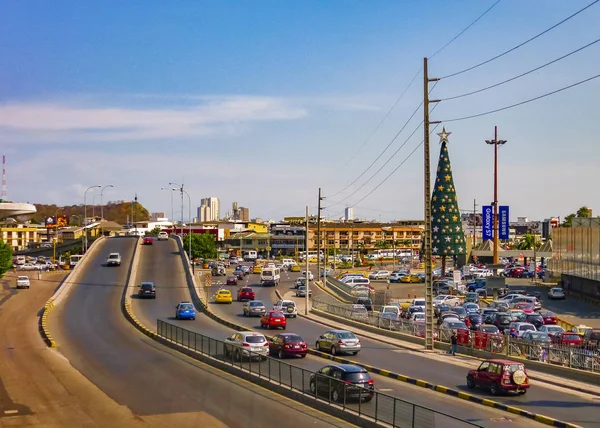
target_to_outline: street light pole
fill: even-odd
[[[184,192],[184,185],[170,182],[169,185],[173,185],[178,187],[176,190],[180,191],[181,195],[181,224],[182,229],[181,233],[183,234],[183,219],[184,213],[183,215],[184,200],[184,196],[183,198]]]
[[[171,208],[172,212],[171,221],[173,224],[174,226],[174,215],[173,198],[173,193],[171,190]],[[167,190],[167,188],[163,187],[161,187],[161,190]]]
[[[189,256],[190,264],[192,259],[191,248],[192,233],[191,218],[191,198],[188,192],[182,189],[184,188],[182,186],[179,190],[175,188],[171,190],[176,191],[180,190],[181,192],[186,194],[188,198],[188,206],[189,226]],[[182,235],[183,233],[183,215],[182,217]],[[183,205],[182,208],[183,210]]]
[[[87,252],[88,244],[88,229],[86,223],[85,225],[87,218],[87,205],[86,198],[87,192],[91,189],[96,188],[100,188],[103,186],[99,185],[95,185],[87,188],[84,193],[84,222],[83,220],[85,233],[84,248],[84,253]]]
[[[103,214],[103,193],[104,189],[109,188],[114,188],[114,185],[107,185],[103,187],[102,187],[100,195],[101,213],[101,221],[100,225],[101,233],[102,235],[103,233],[102,223],[104,219]]]
[[[498,133],[497,126],[495,126],[494,136],[494,140],[485,140],[486,143],[490,145],[494,145],[494,190],[493,213],[493,229],[494,233],[493,238],[493,262],[495,266],[499,263],[498,248],[498,224],[499,226],[498,217],[498,146],[504,145],[507,141],[505,140],[498,140]],[[494,269],[494,275],[497,275],[497,269]]]

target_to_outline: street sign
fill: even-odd
[[[486,282],[486,288],[491,289],[500,289],[505,288],[505,279],[507,278],[500,276],[490,276],[492,277],[487,277]]]
[[[509,206],[499,206],[499,211],[498,215],[499,219],[499,239],[505,240],[509,239]]]
[[[455,284],[459,284],[461,281],[461,272],[457,270],[453,271],[453,280]]]
[[[492,205],[483,206],[482,218],[483,222],[482,229],[482,236],[483,240],[491,240],[493,236],[493,216]]]

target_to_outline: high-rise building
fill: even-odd
[[[241,207],[239,207],[239,211],[238,218],[241,221],[247,222],[250,221],[249,208]]]
[[[152,212],[151,214],[150,221],[158,221],[158,219],[163,219],[167,217],[165,212]]]
[[[207,205],[200,205],[202,206],[198,207],[198,212],[197,217],[199,218],[200,222],[212,221],[213,220],[209,217],[211,216],[210,207]]]
[[[220,219],[220,203],[218,197],[210,197],[201,199],[201,205],[199,208],[198,217],[200,217],[201,221],[216,221]],[[202,213],[203,207],[208,207],[209,214],[206,216],[209,218],[203,219]]]
[[[353,207],[349,207],[345,208],[345,221],[350,221],[355,220]]]

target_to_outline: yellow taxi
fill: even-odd
[[[262,267],[259,265],[255,265],[252,270],[253,274],[261,274],[262,272]]]
[[[412,274],[410,275],[406,275],[400,278],[400,281],[403,283],[420,283],[422,278],[417,275]]]
[[[581,338],[582,337],[584,336],[586,331],[588,330],[592,330],[592,327],[591,327],[584,325],[580,325],[578,326],[574,326],[571,331],[578,334]]]
[[[215,296],[215,303],[226,303],[231,304],[233,301],[232,293],[228,290],[219,290]]]
[[[291,265],[291,267],[289,269],[290,272],[301,272],[301,269],[299,265],[295,264],[293,265]]]

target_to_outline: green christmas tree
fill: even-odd
[[[447,146],[449,133],[445,129],[439,134],[441,146],[434,189],[431,202],[432,222],[432,254],[443,257],[448,256],[457,256],[466,254],[466,245],[458,203],[458,200],[454,184]]]

